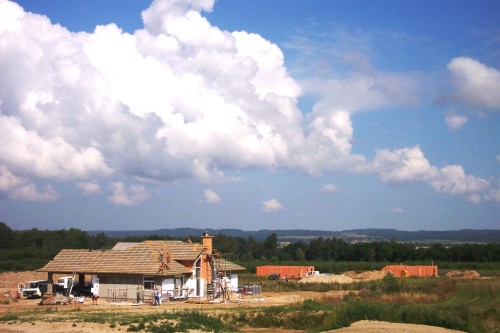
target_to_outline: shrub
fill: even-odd
[[[382,280],[382,291],[389,293],[397,292],[401,291],[401,286],[398,280],[394,275],[389,273]]]

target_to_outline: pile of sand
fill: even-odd
[[[349,271],[342,274],[356,280],[377,280],[382,279],[386,276],[388,272],[384,271],[380,271],[374,270],[376,271],[368,271],[360,273],[357,273],[353,271]]]
[[[360,332],[365,333],[393,332],[416,333],[460,333],[463,331],[460,331],[431,326],[410,324],[394,323],[375,321],[364,320],[353,323],[348,327],[330,331],[327,332],[334,333],[348,333],[346,332],[356,333]]]
[[[480,274],[476,271],[472,270],[467,270],[465,271],[451,271],[445,274],[445,277],[450,278],[473,279],[478,279],[480,278]]]
[[[341,274],[349,277],[350,277],[354,279],[358,274],[357,272],[353,271],[348,271]]]
[[[350,277],[343,275],[331,275],[321,274],[319,275],[315,275],[304,278],[298,281],[298,283],[338,283],[343,284],[350,283],[354,282],[354,279]]]

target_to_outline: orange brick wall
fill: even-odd
[[[210,283],[212,279],[212,274],[211,267],[209,261],[211,258],[209,260],[209,255],[212,255],[213,245],[213,236],[208,235],[208,233],[206,233],[201,237],[202,239],[202,245],[204,248],[204,252],[207,254],[202,254],[202,264],[201,277],[204,279],[205,283]]]
[[[256,275],[261,276],[267,276],[271,274],[276,273],[283,277],[287,276],[290,278],[298,278],[305,277],[307,272],[310,271],[310,272],[314,271],[314,266],[273,266],[257,266],[256,271]]]
[[[399,277],[404,275],[403,271],[407,271],[410,277],[414,276],[421,277],[427,277],[438,276],[438,266],[419,266],[397,265],[390,265],[383,268],[382,271],[388,271],[392,272],[394,276]]]

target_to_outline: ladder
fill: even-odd
[[[66,298],[68,302],[74,285],[75,283],[75,278],[77,271],[77,266],[75,266],[73,271],[71,285],[67,290]]]

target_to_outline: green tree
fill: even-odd
[[[278,245],[277,237],[276,233],[273,233],[267,237],[263,244],[264,252],[264,254],[266,258],[270,258],[277,255]]]
[[[224,254],[236,254],[238,250],[238,245],[237,240],[233,237],[224,235],[220,232],[214,237],[213,241],[214,247],[215,248],[219,251]]]
[[[312,261],[321,260],[321,256],[323,244],[323,239],[324,238],[320,237],[316,239],[309,242],[309,245],[306,251],[306,256],[307,260]]]
[[[303,250],[299,247],[298,249],[297,247],[296,254],[296,259],[297,261],[302,262],[306,260],[306,256]]]
[[[388,261],[392,260],[393,250],[393,246],[392,242],[390,243],[384,241],[382,242],[377,242],[375,245],[376,250],[375,259],[377,261]]]
[[[246,262],[254,261],[253,260],[252,252],[249,249],[249,251],[241,255],[241,261]]]
[[[13,232],[9,226],[3,222],[0,222],[0,249],[9,249],[13,247],[13,243],[14,237]]]
[[[109,239],[104,233],[100,232],[101,233],[97,233],[93,238],[91,243],[94,245],[92,247],[95,249],[101,249],[105,247],[108,243]]]
[[[254,259],[258,258],[262,258],[264,255],[264,248],[262,244],[254,239],[252,236],[249,236],[247,242],[248,246],[248,250],[251,251],[252,256]]]

